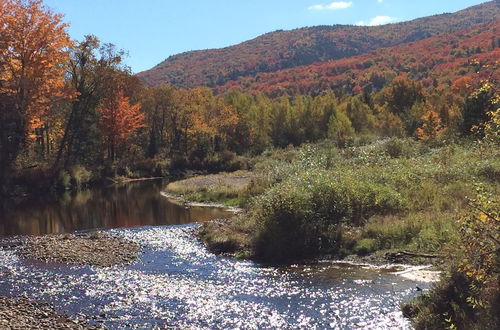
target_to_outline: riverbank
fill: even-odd
[[[164,196],[181,201],[193,206],[205,206],[205,205],[218,207],[222,205],[229,207],[240,207],[244,204],[245,198],[245,194],[252,181],[253,176],[251,172],[245,171],[237,171],[230,173],[224,173],[205,175],[201,175],[169,183],[165,188],[165,194]]]
[[[195,202],[184,198],[178,195],[173,194],[162,191],[160,194],[174,204],[180,205],[186,208],[197,207],[218,208],[223,209],[234,214],[241,214],[245,212],[243,208],[228,206],[221,203],[207,202]]]
[[[280,150],[261,156],[256,162],[252,184],[252,192],[260,192],[252,195],[246,214],[217,225],[204,224],[200,236],[209,248],[214,245],[219,252],[222,245],[228,247],[230,253],[242,253],[258,260],[281,263],[324,255],[333,255],[339,258],[353,254],[361,256],[380,251],[405,251],[417,254],[439,255],[458,241],[457,214],[466,210],[468,197],[474,194],[473,181],[494,192],[498,190],[498,153],[492,148],[487,148],[464,141],[431,146],[411,139],[387,139],[369,144],[339,149],[327,142]],[[242,247],[243,251],[234,251],[235,247]]]
[[[0,328],[3,329],[87,329],[86,322],[82,319],[72,319],[62,315],[58,314],[50,304],[41,302],[37,302],[24,298],[12,298],[0,296]],[[97,329],[95,326],[93,329]]]
[[[276,264],[286,264],[326,255],[342,260],[345,256],[368,259],[370,264],[384,253],[384,262],[411,262],[421,266],[398,270],[392,274],[413,280],[439,282],[431,292],[421,295],[411,307],[412,313],[405,313],[419,329],[454,327],[464,323],[466,329],[497,328],[499,323],[498,259],[493,257],[498,254],[498,203],[500,175],[498,145],[464,140],[428,144],[409,139],[394,138],[369,144],[339,149],[325,143],[278,151],[267,155],[257,162],[254,183],[258,183],[261,193],[252,198],[246,214],[229,221],[203,225],[199,237],[211,251]],[[429,263],[437,265],[438,269],[427,268]],[[446,271],[440,276],[440,269]]]
[[[21,255],[25,258],[33,259],[45,262],[96,266],[107,267],[128,264],[135,261],[140,251],[140,246],[136,243],[131,242],[118,237],[114,237],[108,234],[100,232],[93,232],[93,233],[49,235],[34,237],[27,237],[20,250]]]

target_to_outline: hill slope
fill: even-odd
[[[224,85],[216,88],[217,92],[221,93],[231,89],[239,89],[251,92],[265,92],[272,96],[278,96],[284,94],[316,94],[327,89],[340,88],[348,92],[358,92],[362,90],[378,90],[394,77],[401,74],[406,74],[412,79],[421,81],[426,87],[430,87],[438,83],[448,85],[460,77],[467,76],[479,80],[488,78],[494,81],[500,81],[500,39],[499,35],[500,27],[500,20],[491,23],[481,24],[452,33],[444,34],[413,42],[376,50],[362,55],[276,71],[269,73],[262,73],[252,76],[242,77],[237,80],[228,82]]]
[[[195,51],[174,55],[151,69],[137,74],[149,85],[168,83],[184,87],[193,87],[201,85],[214,87],[243,76],[254,75],[261,72],[271,72],[287,68],[349,57],[369,52],[382,47],[387,47],[423,39],[441,33],[449,33],[481,23],[486,23],[499,19],[500,5],[499,1],[492,1],[451,14],[445,14],[416,19],[412,21],[373,27],[340,25],[309,27],[286,31],[272,32],[234,46],[218,49]]]

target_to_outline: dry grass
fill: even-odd
[[[169,193],[181,196],[186,199],[201,202],[218,202],[233,206],[241,206],[243,194],[244,196],[252,180],[252,173],[245,171],[236,171],[238,172],[198,176],[182,180],[169,183],[165,189]]]

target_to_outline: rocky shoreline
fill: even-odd
[[[93,233],[48,235],[37,237],[28,237],[20,248],[20,253],[24,258],[33,259],[45,262],[52,262],[68,264],[86,265],[106,267],[128,264],[136,260],[141,248],[138,244],[100,232],[91,232]]]
[[[0,296],[0,329],[89,329],[84,319],[75,320],[59,314],[55,310],[49,303],[39,302],[32,301],[26,298],[13,298]],[[91,329],[98,329],[94,327]]]

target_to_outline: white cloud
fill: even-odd
[[[383,3],[383,0],[377,0],[378,3]]]
[[[373,18],[370,21],[369,25],[371,26],[376,25],[380,25],[389,23],[395,21],[395,18],[388,16],[377,16]]]
[[[396,18],[388,16],[377,16],[373,18],[367,23],[366,22],[361,20],[361,21],[356,22],[355,25],[365,26],[371,26],[387,24],[395,21],[397,19]]]
[[[343,1],[339,2],[333,2],[329,4],[325,5],[323,4],[319,4],[308,7],[309,10],[334,10],[345,9],[353,5],[352,1],[347,2]]]

